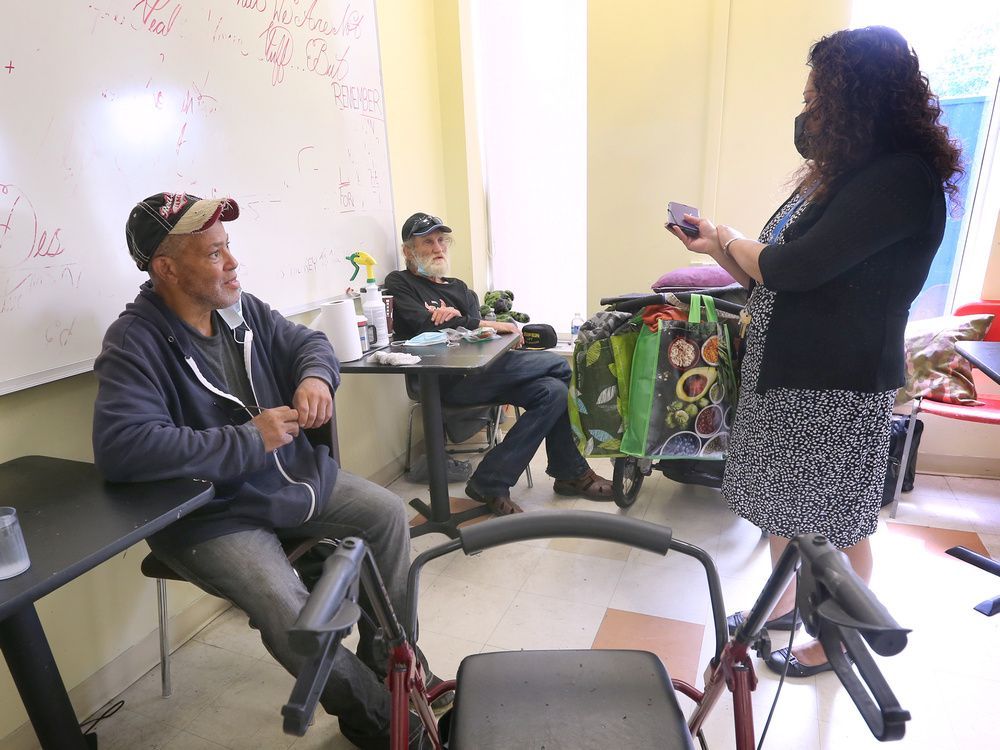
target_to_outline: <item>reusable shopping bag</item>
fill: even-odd
[[[621,441],[624,430],[629,397],[630,373],[633,353],[638,336],[637,325],[632,324],[594,340],[582,334],[575,344],[572,362],[573,374],[569,389],[568,409],[571,426],[578,448],[584,457],[621,457]]]
[[[713,299],[706,295],[692,294],[687,321],[657,320],[655,331],[645,325],[640,332],[633,357],[626,428],[620,449],[626,454],[643,458],[724,460],[737,396],[736,374],[733,368],[728,327],[719,322]]]

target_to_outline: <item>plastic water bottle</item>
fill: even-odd
[[[575,342],[579,332],[580,328],[583,324],[585,322],[582,316],[577,311],[572,319],[570,328],[571,340]]]

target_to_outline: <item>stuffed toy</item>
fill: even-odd
[[[530,317],[526,314],[512,310],[514,294],[511,290],[494,290],[486,292],[483,303],[480,307],[480,314],[482,319],[494,319],[500,322],[508,322],[515,321],[519,323],[529,323]]]

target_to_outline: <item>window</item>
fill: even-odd
[[[884,25],[898,29],[918,54],[922,68],[942,105],[943,119],[953,136],[962,143],[965,176],[960,184],[961,209],[948,220],[945,234],[923,290],[912,307],[911,320],[948,314],[957,304],[979,298],[997,220],[997,206],[1000,201],[1000,177],[994,175],[1000,165],[997,95],[1000,76],[1000,5],[994,0],[951,0],[946,5],[937,0],[856,0],[851,26]]]
[[[574,313],[586,314],[587,208],[586,77],[587,5],[576,0],[510,0],[502,3],[483,0],[472,4],[486,198],[489,225],[490,271],[488,282],[492,289],[510,289],[516,294],[514,309],[529,314],[533,322],[548,322],[559,332],[568,332]]]

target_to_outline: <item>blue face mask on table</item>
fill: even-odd
[[[449,337],[442,331],[434,331],[430,332],[423,332],[412,338],[405,341],[405,345],[410,346],[424,346],[447,343]]]

